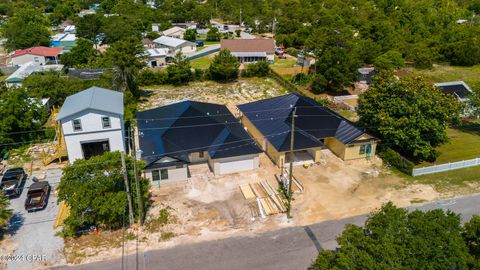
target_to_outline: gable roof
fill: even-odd
[[[242,52],[263,52],[273,54],[275,47],[275,40],[271,39],[221,39],[221,49],[226,49],[233,53]]]
[[[159,44],[169,47],[176,48],[185,44],[187,44],[184,46],[192,46],[195,44],[191,42],[181,39],[165,36],[162,36],[154,40],[153,41],[153,42]]]
[[[351,122],[324,106],[307,97],[296,94],[285,95],[237,106],[244,115],[278,151],[282,152],[290,150],[291,117],[292,111],[296,108],[295,118],[294,141],[294,149],[298,150],[315,147],[319,147],[323,145],[321,139],[333,137],[345,144],[349,143],[366,133],[354,126]]]
[[[166,56],[168,52],[168,50],[164,48],[155,48],[153,49],[146,49],[145,51],[148,56],[151,57]]]
[[[177,26],[173,26],[175,27],[172,27],[166,30],[162,31],[162,34],[167,36],[177,32],[179,31],[183,32],[187,31],[185,29]]]
[[[472,91],[467,84],[463,81],[452,81],[454,82],[449,82],[437,83],[433,84],[437,87],[441,89],[444,94],[450,94],[454,95],[458,98],[460,99],[464,99],[468,98]]]
[[[137,119],[140,149],[142,150],[142,159],[149,165],[165,156],[171,157],[188,162],[188,154],[201,151],[208,151],[211,158],[220,158],[252,154],[260,153],[261,151],[239,122],[224,105],[215,104],[192,101],[185,101],[137,113]]]
[[[33,47],[21,50],[16,50],[11,57],[13,58],[16,57],[29,54],[34,55],[40,56],[51,57],[57,56],[63,51],[63,47],[55,47],[51,48],[42,46],[37,46],[39,47]]]
[[[61,120],[74,114],[90,109],[116,114],[122,116],[124,112],[123,95],[121,92],[106,89],[94,86],[73,95],[67,97],[60,111],[57,116],[57,120]]]

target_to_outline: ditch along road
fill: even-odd
[[[247,269],[276,270],[307,269],[315,258],[321,249],[335,249],[337,245],[335,238],[343,231],[345,224],[363,225],[368,215],[362,215],[343,219],[323,222],[306,226],[285,228],[252,236],[235,237],[214,241],[210,241],[187,245],[182,245],[167,249],[151,250],[147,252],[138,251],[138,268],[136,268],[136,255],[128,256],[123,269],[187,270],[191,269],[200,270],[242,270]],[[467,222],[474,214],[480,214],[480,195],[475,195],[446,200],[440,200],[428,204],[409,207],[409,210],[425,210],[440,209],[449,210],[462,215],[462,222]],[[72,270],[85,270],[90,269],[115,270],[122,269],[122,259],[117,259],[74,266],[61,266],[53,269]]]

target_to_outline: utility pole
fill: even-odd
[[[296,110],[296,106],[292,112],[291,129],[290,154],[290,168],[288,186],[287,197],[288,203],[287,214],[287,218],[291,218],[291,203],[293,195],[292,192],[293,172],[294,152],[294,130],[295,126],[294,126]]]
[[[134,223],[134,219],[133,212],[132,202],[129,185],[128,180],[128,172],[126,167],[125,158],[125,153],[123,152],[121,152],[122,170],[124,175],[124,179],[127,196],[128,201],[129,213],[129,225],[131,225]]]
[[[133,129],[134,128],[130,127],[130,137],[132,144],[131,154],[132,154],[134,162],[133,162],[135,178],[137,197],[138,208],[139,214],[139,226],[143,225],[143,210],[144,212],[143,206],[141,193],[139,177],[138,178],[137,162],[135,145],[135,141]]]

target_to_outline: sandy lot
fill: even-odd
[[[261,157],[261,168],[256,171],[219,177],[215,177],[205,165],[191,165],[192,177],[189,181],[176,184],[165,184],[160,187],[152,186],[152,206],[149,212],[149,219],[155,219],[161,209],[168,209],[173,218],[168,224],[152,232],[143,231],[139,233],[139,250],[144,251],[188,243],[225,238],[233,236],[248,235],[289,226],[299,226],[366,213],[381,206],[381,204],[390,200],[402,207],[416,203],[435,200],[439,195],[432,187],[425,185],[405,185],[401,178],[387,173],[381,166],[381,160],[361,160],[345,162],[336,157],[328,150],[324,150],[322,165],[315,165],[306,169],[301,166],[294,166],[294,175],[301,182],[305,189],[303,193],[296,193],[293,205],[293,220],[287,220],[285,214],[272,215],[265,218],[254,217],[252,210],[256,205],[244,198],[239,188],[239,184],[259,182],[264,179],[276,188],[275,176],[279,171],[263,153]],[[111,258],[121,254],[121,246],[109,247],[82,248],[82,257],[87,258],[82,262],[90,262],[107,257]],[[127,254],[135,251],[135,241],[129,241],[126,246]],[[166,240],[164,235],[170,235]]]
[[[262,99],[286,94],[286,91],[271,78],[242,78],[235,82],[222,84],[210,81],[198,82],[193,82],[186,86],[176,87],[168,85],[145,89],[145,96],[139,106],[139,110],[145,110],[185,100],[192,100],[204,102],[208,102],[221,104],[225,104],[232,110],[236,105]]]

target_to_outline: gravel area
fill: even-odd
[[[15,198],[11,200],[11,207],[14,212],[8,230],[10,237],[8,240],[10,248],[7,247],[7,254],[12,254],[14,259],[7,262],[6,270],[36,269],[53,264],[63,259],[63,249],[64,243],[62,238],[54,235],[60,229],[54,230],[53,226],[58,209],[56,192],[55,190],[60,180],[62,172],[59,168],[54,170],[47,170],[45,178],[41,181],[48,181],[52,188],[47,207],[43,210],[29,213],[24,209],[24,204],[29,186],[33,183],[30,175],[26,181],[23,192],[19,198]]]

